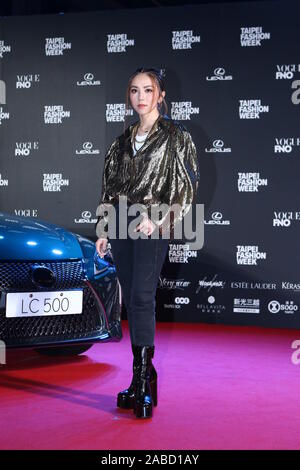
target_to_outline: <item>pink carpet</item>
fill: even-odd
[[[131,356],[127,323],[123,321],[124,337],[119,344],[97,344],[84,355],[71,359],[44,358],[31,351],[12,351],[8,354],[6,366],[2,366],[0,388],[1,411],[0,424],[1,432],[0,449],[183,449],[300,449],[300,365],[294,365],[291,360],[293,340],[300,339],[300,332],[296,330],[286,330],[201,324],[157,323],[156,352],[154,363],[158,372],[158,406],[154,410],[154,417],[149,420],[137,420],[131,410],[120,410],[116,408],[116,393],[130,384]]]

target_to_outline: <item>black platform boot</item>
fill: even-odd
[[[157,406],[157,373],[152,363],[152,359],[154,355],[155,346],[134,346],[134,353],[138,366],[136,374],[136,379],[134,385],[134,412],[137,418],[151,418],[153,406]]]
[[[140,368],[140,365],[138,361],[138,357],[136,357],[135,352],[135,348],[133,344],[132,346],[132,351],[134,356],[133,359],[133,375],[132,380],[130,386],[126,389],[118,393],[117,400],[117,406],[124,409],[132,409],[134,406],[135,391],[138,372]]]

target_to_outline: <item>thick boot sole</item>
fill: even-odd
[[[133,409],[134,407],[134,396],[129,396],[121,395],[119,394],[117,398],[117,405],[119,408],[126,409]]]
[[[147,404],[147,405],[144,404],[139,402],[135,402],[133,407],[134,413],[135,414],[137,418],[151,418],[153,413],[153,405],[157,407],[157,380],[150,382],[151,394],[152,401],[151,405]]]

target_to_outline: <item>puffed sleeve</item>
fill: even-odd
[[[111,145],[107,151],[105,156],[104,163],[104,167],[102,175],[102,182],[101,193],[99,203],[96,210],[96,214],[98,217],[95,228],[98,238],[107,238],[108,218],[108,208],[113,204],[110,204],[111,196],[108,192],[109,180],[112,176],[113,171],[115,166],[116,157],[119,147],[117,138]],[[99,212],[102,212],[102,215],[99,215]]]
[[[192,203],[196,200],[196,196],[199,184],[200,174],[198,161],[196,147],[189,132],[181,123],[175,130],[171,136],[172,140],[169,165],[166,182],[165,191],[161,198],[161,203],[168,204],[168,209],[164,216],[159,220],[151,217],[148,208],[148,214],[153,222],[159,226],[159,231],[161,234],[163,230],[168,229],[172,238],[175,225],[182,220],[192,207]]]

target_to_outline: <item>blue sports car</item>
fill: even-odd
[[[102,260],[96,252],[94,242],[54,224],[35,218],[23,217],[0,212],[0,340],[4,342],[7,348],[18,348],[31,347],[43,354],[58,355],[77,355],[89,349],[95,342],[118,341],[122,338],[121,319],[121,307],[122,299],[121,288],[117,277],[109,244],[107,253]]]

